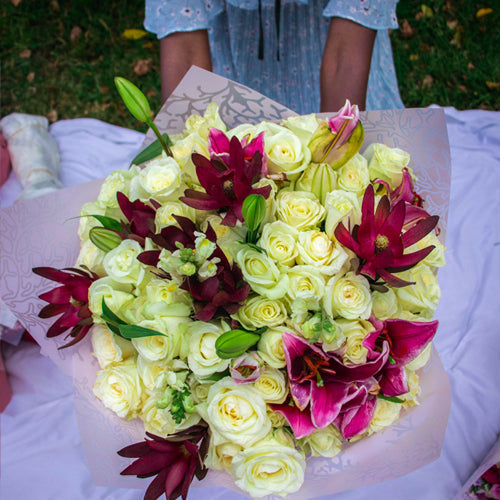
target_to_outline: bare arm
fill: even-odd
[[[339,110],[344,104],[347,97],[353,104],[357,104],[361,110],[365,109],[366,93],[372,53],[376,34],[375,30],[370,29],[346,19],[334,17],[331,20],[322,60],[320,76],[321,104],[321,112],[331,112]]]
[[[212,67],[210,50],[207,30],[198,30],[189,32],[179,32],[173,33],[160,40],[161,89],[162,93],[162,103],[166,100],[181,80],[192,64],[211,71]]]

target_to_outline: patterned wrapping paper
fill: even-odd
[[[75,349],[57,350],[64,340],[44,338],[51,321],[39,319],[37,315],[43,304],[36,296],[51,288],[47,281],[32,273],[31,269],[37,266],[68,267],[73,265],[79,250],[78,220],[73,220],[83,203],[95,200],[102,181],[94,181],[36,199],[18,203],[2,211],[0,222],[0,243],[1,251],[0,274],[2,297],[14,313],[42,347],[42,353],[51,357],[66,374],[73,375],[76,405],[83,446],[96,484],[105,486],[146,488],[148,481],[119,476],[120,472],[130,461],[119,457],[115,452],[124,446],[142,439],[144,435],[140,421],[125,422],[103,406],[93,395],[92,388],[98,366],[91,352],[90,339],[84,341]],[[408,473],[438,458],[442,447],[451,400],[448,378],[434,348],[430,363],[422,369],[420,406],[407,410],[397,422],[386,430],[346,446],[344,451],[333,459],[317,458],[308,462],[304,486],[300,492],[288,497],[299,499],[312,498],[326,491],[333,493],[391,479]],[[410,109],[386,111],[371,111],[361,114],[365,132],[365,146],[372,142],[380,142],[409,151],[411,163],[419,180],[416,188],[423,195],[429,213],[441,215],[441,237],[444,241],[450,182],[450,157],[444,112],[439,109]],[[219,103],[221,117],[230,128],[244,122],[279,121],[293,112],[246,87],[193,66],[154,120],[160,130],[172,134],[182,132],[186,118],[193,113],[202,113],[211,101]],[[212,471],[201,483],[194,482],[193,486],[223,486],[237,490],[231,478],[223,472]],[[155,139],[149,132],[144,145]]]

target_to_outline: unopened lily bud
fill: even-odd
[[[131,82],[121,77],[115,77],[114,81],[118,91],[128,109],[135,118],[140,121],[145,122],[149,121],[151,112],[149,104],[147,99],[140,89],[139,89]]]
[[[257,230],[264,219],[266,215],[266,202],[265,198],[261,195],[257,194],[251,194],[245,198],[242,207],[242,214],[249,231],[253,231]]]
[[[320,202],[324,205],[328,193],[336,189],[337,181],[337,174],[333,168],[326,163],[321,163],[319,164],[311,164],[303,173],[296,183],[296,190],[309,191],[316,195]]]
[[[327,163],[335,169],[337,169],[351,159],[359,150],[363,142],[364,136],[364,130],[361,122],[359,119],[359,110],[357,105],[351,106],[350,102],[347,100],[343,108],[334,116],[328,120],[322,121],[312,136],[308,146],[312,155],[312,161],[315,163]]]
[[[109,252],[120,245],[122,241],[122,239],[120,235],[113,231],[104,227],[93,227],[89,232],[89,238],[96,247],[105,252]]]
[[[260,335],[240,330],[231,330],[221,335],[215,342],[216,354],[222,359],[228,359],[235,358],[243,354],[260,340]]]

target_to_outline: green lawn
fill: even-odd
[[[86,0],[40,2],[35,0],[7,0],[2,3],[0,48],[1,58],[1,114],[5,115],[15,111],[48,116],[51,121],[85,116],[144,131],[145,127],[127,113],[113,85],[113,76],[120,75],[132,80],[148,95],[153,110],[160,109],[158,43],[155,36],[149,34],[137,40],[126,38],[123,33],[127,29],[142,29],[144,0],[131,0],[127,2]],[[401,0],[398,6],[400,29],[391,34],[401,94],[406,107],[425,106],[433,103],[465,109],[478,108],[500,110],[500,29],[500,10],[494,0],[427,1],[426,5],[412,0]]]

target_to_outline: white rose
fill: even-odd
[[[226,442],[218,444],[214,444],[212,440],[209,444],[208,454],[205,460],[205,465],[210,469],[231,471],[231,466],[234,456],[243,450],[243,446],[230,442]]]
[[[298,252],[296,244],[299,234],[299,232],[293,227],[280,221],[275,222],[264,225],[258,245],[266,251],[270,258],[274,259],[280,266],[290,267],[294,265]]]
[[[369,172],[368,170],[367,161],[361,154],[357,154],[341,167],[337,181],[339,188],[360,195],[364,192],[370,182]]]
[[[120,245],[108,252],[105,257],[103,262],[104,268],[109,277],[118,282],[123,283],[136,283],[139,279],[141,273],[142,267],[141,263],[136,258],[143,250],[140,244],[136,240],[127,239],[121,242]]]
[[[311,229],[319,226],[325,217],[325,209],[313,193],[302,191],[291,191],[283,190],[279,192],[276,200],[277,204],[277,215],[278,219],[300,231]]]
[[[82,243],[79,254],[76,261],[76,266],[84,266],[96,273],[96,274],[101,275],[105,274],[105,270],[103,264],[104,258],[106,255],[106,253],[95,246],[90,240],[87,240]]]
[[[305,231],[299,233],[298,246],[299,255],[298,260],[299,264],[311,265],[315,266],[322,274],[331,275],[338,273],[348,258],[347,254],[340,245],[329,238],[325,232],[315,230]]]
[[[297,265],[292,267],[288,273],[289,279],[289,287],[287,297],[292,301],[298,298],[305,298],[314,297],[319,301],[323,297],[325,289],[325,277],[314,265]]]
[[[424,264],[419,265],[403,273],[398,274],[400,277],[416,284],[398,288],[395,291],[402,308],[414,314],[418,314],[427,319],[431,319],[440,299],[441,293],[437,278],[432,269]]]
[[[349,319],[368,319],[371,313],[372,305],[372,299],[368,280],[361,275],[357,275],[352,271],[343,276],[338,275],[331,278],[326,285],[325,296],[323,301],[325,309],[328,315],[334,318],[340,316]]]
[[[114,412],[121,418],[129,420],[136,417],[140,410],[143,389],[134,358],[129,360],[111,365],[97,373],[97,377],[93,389],[95,396],[108,408]]]
[[[315,431],[301,440],[302,446],[309,448],[311,452],[311,456],[321,456],[331,458],[337,455],[342,450],[342,437],[336,426],[330,425],[326,427]]]
[[[253,385],[261,394],[266,403],[275,403],[279,404],[284,402],[288,394],[288,390],[284,374],[279,370],[271,367],[267,367],[261,374],[258,380],[253,383]]]
[[[228,128],[221,118],[219,112],[219,106],[214,102],[210,102],[203,115],[203,117],[195,113],[189,116],[187,120],[186,119],[184,134],[198,133],[205,139],[207,138],[210,128],[215,128],[222,131],[224,131]]]
[[[346,351],[343,356],[345,364],[363,364],[367,362],[367,356],[368,352],[367,348],[362,345],[362,342],[368,333],[374,331],[374,327],[369,321],[361,320],[353,320],[339,319],[336,322],[341,328],[346,340]]]
[[[255,330],[264,326],[271,327],[277,326],[285,322],[288,316],[285,304],[281,299],[273,300],[257,295],[246,300],[242,307],[239,308],[236,314],[232,315],[233,318],[240,322],[243,327],[248,330]]]
[[[179,166],[173,158],[163,153],[162,156],[150,161],[132,180],[130,186],[130,199],[133,200],[139,199],[144,202],[153,199],[161,203],[178,198],[178,189],[181,185],[181,171]]]
[[[249,448],[245,449],[234,457],[232,463],[232,473],[236,480],[236,484],[250,495],[255,498],[271,495],[285,496],[298,491],[303,484],[306,464],[303,455],[292,446],[283,445],[272,439],[267,439]]]
[[[431,356],[432,348],[432,340],[425,347],[416,358],[415,358],[405,366],[408,370],[412,370],[414,371],[418,370],[423,367],[427,364]]]
[[[82,207],[79,212],[79,223],[78,236],[83,243],[89,239],[89,232],[91,228],[96,227],[100,227],[102,226],[95,217],[90,216],[93,215],[105,215],[106,210],[106,206],[101,202],[95,201],[93,202],[85,203]]]
[[[419,405],[418,398],[421,392],[419,381],[419,377],[412,369],[408,369],[408,364],[405,368],[409,392],[404,394],[397,397],[406,401],[401,405],[403,409],[405,409]]]
[[[104,277],[93,282],[89,288],[89,307],[92,312],[94,323],[104,323],[100,316],[102,315],[102,301],[104,300],[106,304],[116,315],[120,316],[120,309],[125,309],[132,304],[135,298],[132,292],[132,285],[128,283],[120,283],[115,281],[109,277]]]
[[[144,358],[140,354],[137,358],[137,369],[140,377],[146,389],[151,392],[165,388],[167,384],[167,373],[170,369],[169,365],[164,361],[156,362],[152,362]]]
[[[361,217],[361,209],[359,199],[355,193],[342,190],[334,190],[326,195],[325,206],[326,212],[325,231],[330,238],[334,239],[334,232],[338,224],[344,217],[348,217],[351,222],[351,226],[360,223]]]
[[[274,368],[284,368],[286,365],[286,360],[283,347],[282,336],[284,332],[291,332],[290,328],[283,326],[275,326],[267,329],[261,336],[257,345],[258,353],[265,362],[270,366]]]
[[[439,240],[434,231],[433,231],[427,235],[413,245],[409,247],[405,250],[405,253],[411,253],[422,249],[429,246],[434,245],[435,247],[426,258],[419,263],[427,265],[432,268],[438,268],[443,266],[446,264],[445,253],[446,249],[442,243]]]
[[[369,176],[371,180],[377,179],[381,179],[389,183],[391,189],[395,189],[402,181],[402,169],[408,166],[410,159],[409,153],[397,148],[391,148],[383,144],[377,143],[373,143],[368,146],[363,155],[368,161]]]
[[[208,380],[208,381],[202,379],[200,380],[193,374],[191,374],[188,380],[188,382],[193,400],[197,404],[206,401],[210,387],[216,382]]]
[[[101,187],[97,200],[106,207],[117,207],[118,205],[116,196],[118,192],[121,192],[127,196],[129,195],[130,184],[132,179],[139,174],[140,170],[138,166],[134,166],[130,169],[126,170],[118,170],[111,173],[104,181]]]
[[[173,216],[180,216],[188,218],[193,221],[196,220],[196,211],[194,208],[190,207],[183,203],[176,201],[170,201],[165,203],[159,208],[157,210],[155,216],[155,228],[157,233],[160,233],[162,228],[169,226],[178,224],[177,223]]]
[[[106,326],[103,324],[95,324],[91,330],[91,341],[93,349],[93,352],[97,359],[101,368],[105,368],[112,363],[122,361],[127,359],[135,354],[135,350],[130,341],[116,335]]]
[[[213,434],[214,444],[229,441],[247,448],[264,437],[272,427],[266,412],[266,404],[259,391],[249,385],[235,384],[230,378],[226,377],[213,385],[210,389],[206,403],[201,403],[197,408],[204,419],[208,423]]]
[[[241,269],[244,279],[257,294],[272,299],[281,299],[286,293],[288,285],[288,277],[286,273],[280,271],[272,259],[265,253],[259,251],[247,245],[243,245],[236,255],[235,260]]]
[[[186,336],[189,348],[188,361],[189,366],[196,376],[202,378],[207,377],[217,372],[222,372],[228,368],[230,359],[222,359],[216,354],[215,343],[217,339],[224,331],[216,324],[197,321],[191,324],[188,328]]]
[[[175,141],[174,145],[171,148],[172,153],[181,170],[181,182],[185,183],[192,187],[199,184],[196,172],[196,168],[192,160],[192,153],[198,153],[206,157],[209,157],[208,145],[207,138],[203,139],[197,132],[194,132],[184,138]]]
[[[393,424],[399,417],[402,406],[400,403],[395,403],[378,398],[377,398],[375,411],[368,429],[368,435],[379,431]]]
[[[307,146],[314,132],[317,128],[320,122],[320,120],[313,114],[292,116],[282,121],[281,125],[290,130],[300,139],[303,144]]]
[[[392,288],[388,288],[387,292],[380,292],[376,291],[372,292],[373,304],[372,311],[376,318],[384,320],[390,318],[394,318],[399,316],[400,310],[399,303],[396,294]]]
[[[140,417],[144,423],[145,431],[161,437],[165,437],[170,434],[176,431],[176,425],[172,416],[168,408],[159,408],[156,404],[158,397],[155,395],[151,395],[144,403]]]

